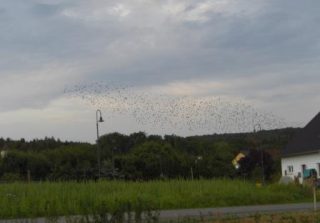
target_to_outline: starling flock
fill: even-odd
[[[271,113],[259,111],[249,104],[241,100],[235,101],[227,98],[208,96],[204,97],[180,96],[175,96],[142,91],[141,89],[131,86],[120,86],[110,85],[103,83],[94,82],[89,84],[80,84],[70,87],[65,88],[64,92],[68,97],[75,98],[81,98],[83,102],[87,103],[95,108],[99,108],[110,115],[120,115],[131,116],[135,119],[137,123],[143,126],[148,125],[161,130],[169,129],[174,132],[177,131],[184,131],[193,132],[198,131],[210,133],[229,133],[252,132],[258,123],[263,130],[282,128],[288,126],[287,122]]]

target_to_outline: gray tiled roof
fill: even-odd
[[[301,154],[312,153],[320,151],[320,113],[318,113],[318,115],[313,118],[306,126],[306,127],[300,130],[296,135],[288,144],[284,149],[282,153],[282,157],[292,156]]]

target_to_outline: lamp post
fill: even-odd
[[[263,151],[261,147],[260,149],[260,160],[262,172],[262,185],[266,184],[265,183],[264,168],[264,160]],[[259,124],[254,125],[254,133],[260,132],[262,129],[261,124],[257,123]]]
[[[198,156],[195,160],[195,165],[198,173],[198,177],[200,180],[200,173],[199,169],[198,162],[202,160],[203,157],[202,156]]]
[[[98,170],[98,176],[100,180],[101,174],[101,162],[100,153],[99,136],[99,123],[105,122],[104,121],[102,117],[102,114],[100,109],[99,108],[96,112],[96,122],[97,138],[97,154]]]
[[[201,156],[197,156],[195,160],[194,161],[195,167],[195,171],[197,171],[198,175],[199,179],[200,177],[200,172],[198,166],[198,161],[202,160],[203,157]],[[194,171],[192,165],[190,169],[191,175],[191,180],[194,180]]]
[[[113,147],[112,150],[112,178],[115,179],[115,165],[114,152],[115,152],[117,148],[115,147]]]
[[[162,158],[161,154],[157,154],[156,157],[158,158],[160,170],[160,177],[162,180],[164,176],[162,162]]]

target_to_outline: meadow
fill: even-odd
[[[112,212],[118,209],[122,205],[126,205],[128,209],[136,210],[139,205],[141,209],[154,209],[152,210],[171,209],[213,207],[265,204],[274,204],[312,201],[312,195],[310,189],[303,187],[292,185],[287,186],[275,184],[262,187],[257,187],[253,183],[235,180],[218,179],[220,180],[198,180],[190,181],[182,180],[139,182],[111,181],[85,182],[44,182],[22,183],[21,182],[4,184],[0,185],[0,219],[17,218],[25,218],[56,216],[82,215],[91,214],[101,207],[108,211]]]

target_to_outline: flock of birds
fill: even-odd
[[[260,111],[248,103],[240,100],[236,101],[227,98],[207,96],[205,97],[179,96],[175,96],[163,94],[157,94],[150,91],[144,91],[139,88],[131,86],[118,86],[95,82],[88,84],[80,84],[65,88],[64,92],[68,97],[75,98],[80,98],[84,102],[96,108],[102,109],[104,113],[109,115],[108,119],[116,115],[132,116],[138,124],[164,130],[170,129],[171,132],[179,132],[183,131],[209,133],[228,133],[249,132],[253,131],[255,125],[259,124],[263,130],[287,127],[288,123],[284,120],[271,113]]]

